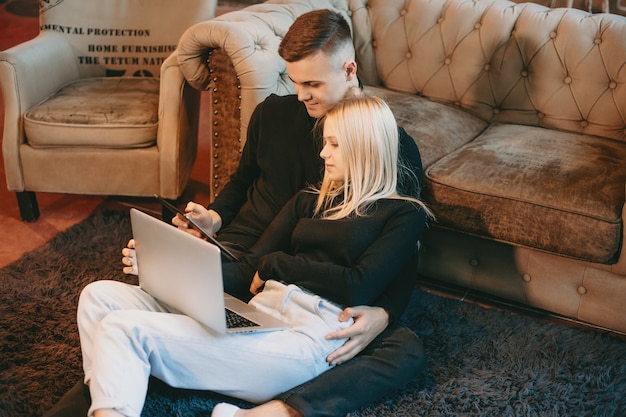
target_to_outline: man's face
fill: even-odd
[[[298,100],[304,103],[310,116],[316,118],[323,116],[327,110],[341,100],[346,94],[350,87],[356,84],[356,64],[351,61],[341,62],[337,58],[333,59],[321,51],[315,54],[298,61],[285,63],[290,79],[293,81]]]

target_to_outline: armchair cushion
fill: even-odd
[[[77,80],[66,85],[53,95],[25,113],[24,120],[24,127],[28,144],[33,147],[49,147],[84,146],[94,148],[131,148],[151,146],[156,142],[158,121],[159,85],[159,78],[94,78]]]

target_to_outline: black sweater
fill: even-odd
[[[323,162],[319,154],[321,150],[321,140],[314,137],[313,128],[316,120],[308,115],[305,105],[297,100],[296,95],[282,96],[271,95],[258,105],[251,118],[246,141],[237,170],[209,208],[215,210],[222,218],[222,228],[218,233],[218,239],[226,243],[237,243],[230,245],[244,252],[253,245],[288,200],[300,190],[309,185],[318,185],[323,176]],[[400,136],[400,158],[416,175],[419,183],[416,188],[414,181],[399,184],[399,191],[404,194],[418,197],[423,177],[421,157],[414,141],[403,129],[399,128]]]
[[[365,216],[334,220],[328,220],[313,216],[317,195],[307,191],[301,191],[288,202],[248,254],[238,262],[224,264],[225,279],[250,282],[257,269],[262,280],[272,279],[295,284],[342,305],[375,305],[387,309],[392,317],[399,317],[405,309],[410,297],[415,278],[417,243],[424,229],[426,219],[424,210],[415,203],[398,199],[383,199],[372,205]]]
[[[237,170],[209,208],[214,210],[222,217],[222,227],[217,236],[220,241],[242,254],[250,249],[288,201],[299,191],[309,185],[318,185],[323,176],[323,161],[319,155],[321,143],[313,131],[316,120],[307,113],[305,105],[297,100],[295,95],[281,96],[271,95],[258,105],[251,117],[247,138]],[[369,304],[385,308],[390,312],[392,321],[401,315],[411,294],[417,272],[417,255],[414,253],[412,262],[403,264],[405,281],[393,281],[385,293]],[[412,182],[399,184],[399,192],[418,197],[423,178],[421,157],[415,141],[400,127],[400,160],[414,172],[418,180],[417,186]],[[243,299],[251,297],[248,290],[252,276],[236,274],[230,276],[225,272],[225,290]],[[422,235],[415,234],[415,240]]]

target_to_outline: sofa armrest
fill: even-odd
[[[24,184],[19,163],[19,147],[24,141],[24,134],[22,116],[27,110],[55,92],[68,82],[78,79],[79,77],[74,51],[64,38],[58,34],[50,31],[44,31],[34,38],[4,51],[0,52],[0,90],[2,94],[4,105],[4,125],[2,147],[8,189],[12,191],[24,191]]]
[[[182,35],[177,49],[179,62],[184,75],[191,85],[200,90],[211,90],[211,114],[213,161],[211,177],[214,196],[219,192],[238,163],[240,151],[245,143],[249,120],[255,107],[270,94],[286,95],[295,92],[287,74],[284,62],[278,54],[279,43],[295,19],[302,14],[317,9],[328,8],[337,10],[348,17],[346,0],[282,0],[253,5],[192,26]]]
[[[264,3],[247,7],[192,26],[182,36],[178,44],[179,62],[184,75],[191,85],[198,89],[220,88],[220,75],[207,66],[207,59],[214,50],[219,49],[227,55],[238,80],[241,98],[241,140],[245,141],[248,120],[257,104],[272,93],[281,95],[293,93],[293,87],[287,75],[284,62],[277,53],[280,41],[297,16],[314,9],[322,7],[331,7],[331,3],[325,0],[314,2],[310,0],[279,4]]]
[[[160,173],[160,196],[165,198],[176,199],[182,192],[191,172],[196,156],[198,141],[198,127],[200,100],[200,92],[189,85],[185,79],[178,63],[177,51],[174,51],[164,62],[160,68],[159,125],[157,135],[157,145],[159,149],[160,161],[159,165]]]

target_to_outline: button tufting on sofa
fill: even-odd
[[[359,72],[368,92],[387,99],[397,119],[419,145],[425,169],[424,198],[439,218],[425,233],[419,264],[420,273],[429,278],[467,287],[626,333],[626,314],[622,314],[626,290],[625,206],[626,158],[626,91],[620,83],[626,50],[622,35],[626,30],[626,17],[607,14],[592,15],[575,9],[552,9],[533,3],[517,4],[503,0],[419,0],[391,3],[387,0],[281,0],[281,4],[262,4],[214,19],[204,31],[220,35],[205,40],[204,49],[222,48],[224,39],[240,39],[243,45],[231,45],[230,66],[218,67],[218,71],[230,70],[241,77],[241,114],[221,110],[220,116],[239,128],[240,142],[221,139],[220,156],[226,147],[239,148],[245,139],[249,116],[257,103],[270,93],[293,92],[283,70],[272,74],[275,80],[267,80],[264,70],[268,65],[281,65],[268,57],[275,45],[264,44],[263,54],[253,54],[250,61],[242,62],[237,52],[247,47],[244,42],[260,33],[280,33],[296,16],[315,8],[335,8],[351,19]],[[579,287],[589,289],[583,302]],[[232,158],[220,157],[220,168]],[[221,170],[220,181],[228,177],[228,172]]]

